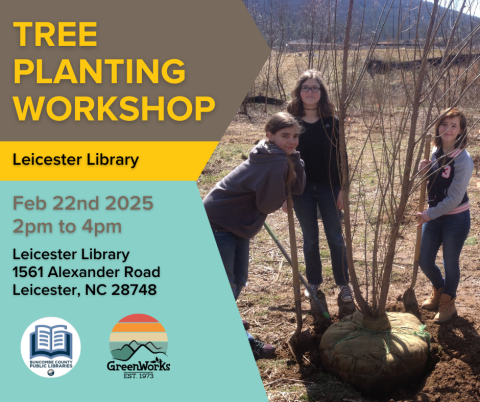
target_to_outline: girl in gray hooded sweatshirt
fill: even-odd
[[[265,131],[268,139],[260,141],[251,151],[248,159],[219,182],[210,192],[203,201],[214,235],[234,296],[236,300],[247,281],[249,256],[249,241],[260,231],[267,216],[280,208],[286,200],[288,193],[299,194],[303,192],[306,181],[303,162],[297,148],[301,127],[296,119],[288,113],[283,112],[273,115],[266,124]],[[247,332],[255,358],[266,357],[274,353],[275,347],[258,342]]]

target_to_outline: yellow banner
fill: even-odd
[[[146,141],[128,142],[113,142],[109,141],[95,142],[15,142],[0,142],[0,180],[11,181],[26,181],[30,180],[55,181],[196,181],[218,143],[214,141],[198,142],[190,141],[150,142]]]

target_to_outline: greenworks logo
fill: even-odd
[[[143,314],[133,314],[123,318],[116,324],[111,333],[110,340],[110,350],[114,361],[109,361],[106,368],[110,371],[124,371],[124,378],[153,378],[154,372],[166,371],[170,371],[170,364],[164,360],[167,356],[168,338],[165,330],[161,323],[151,316]],[[147,353],[155,355],[153,360],[143,361],[139,360],[134,363],[121,363],[129,361],[138,353],[144,356]]]

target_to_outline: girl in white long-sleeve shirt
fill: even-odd
[[[437,123],[435,127],[434,149],[432,155],[431,161],[423,160],[420,164],[420,170],[429,166],[428,197],[428,210],[418,214],[420,219],[419,225],[423,225],[420,258],[419,264],[422,270],[432,283],[433,287],[432,295],[423,303],[422,308],[431,309],[440,308],[434,320],[438,323],[448,322],[456,313],[455,302],[460,275],[459,257],[470,228],[470,206],[468,196],[466,191],[473,172],[474,162],[465,148],[467,141],[467,119],[463,112],[456,108],[452,108]],[[439,248],[443,243],[444,277],[435,262]]]

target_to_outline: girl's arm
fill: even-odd
[[[276,169],[271,169],[271,174],[268,174],[264,180],[257,184],[255,189],[256,197],[256,206],[259,211],[264,214],[269,214],[274,212],[279,209],[286,198],[285,177],[285,170],[277,164],[273,164]],[[286,167],[286,160],[285,165]]]
[[[343,210],[344,208],[343,198],[343,194],[342,190],[340,190],[337,197],[337,203],[336,203],[338,211],[339,210]]]
[[[341,161],[340,147],[339,124],[339,119],[334,117],[334,132],[333,134],[335,139],[336,155],[336,161],[334,161],[335,168],[333,174],[339,175],[338,176],[338,183],[341,187],[342,180]],[[347,165],[347,178],[349,173],[348,166],[348,154],[346,155]],[[336,182],[335,178],[331,178],[331,182],[334,183]]]
[[[429,208],[428,210],[423,213],[426,221],[435,219],[450,212],[459,206],[465,194],[472,176],[474,165],[472,160],[467,153],[461,152],[463,153],[462,157],[457,157],[454,162],[455,174],[451,184],[448,189],[448,194],[442,202],[438,203],[436,207]]]
[[[287,198],[288,190],[286,187],[285,182],[288,170],[288,165],[286,160],[279,163],[274,163],[268,166],[270,174],[266,175],[266,179],[259,183],[255,189],[256,195],[256,206],[261,213],[268,214],[272,213],[279,209]],[[293,154],[294,166],[296,174],[296,179],[292,187],[292,193],[299,194],[303,193],[305,187],[306,179],[304,168],[304,164],[300,157],[299,153]]]

